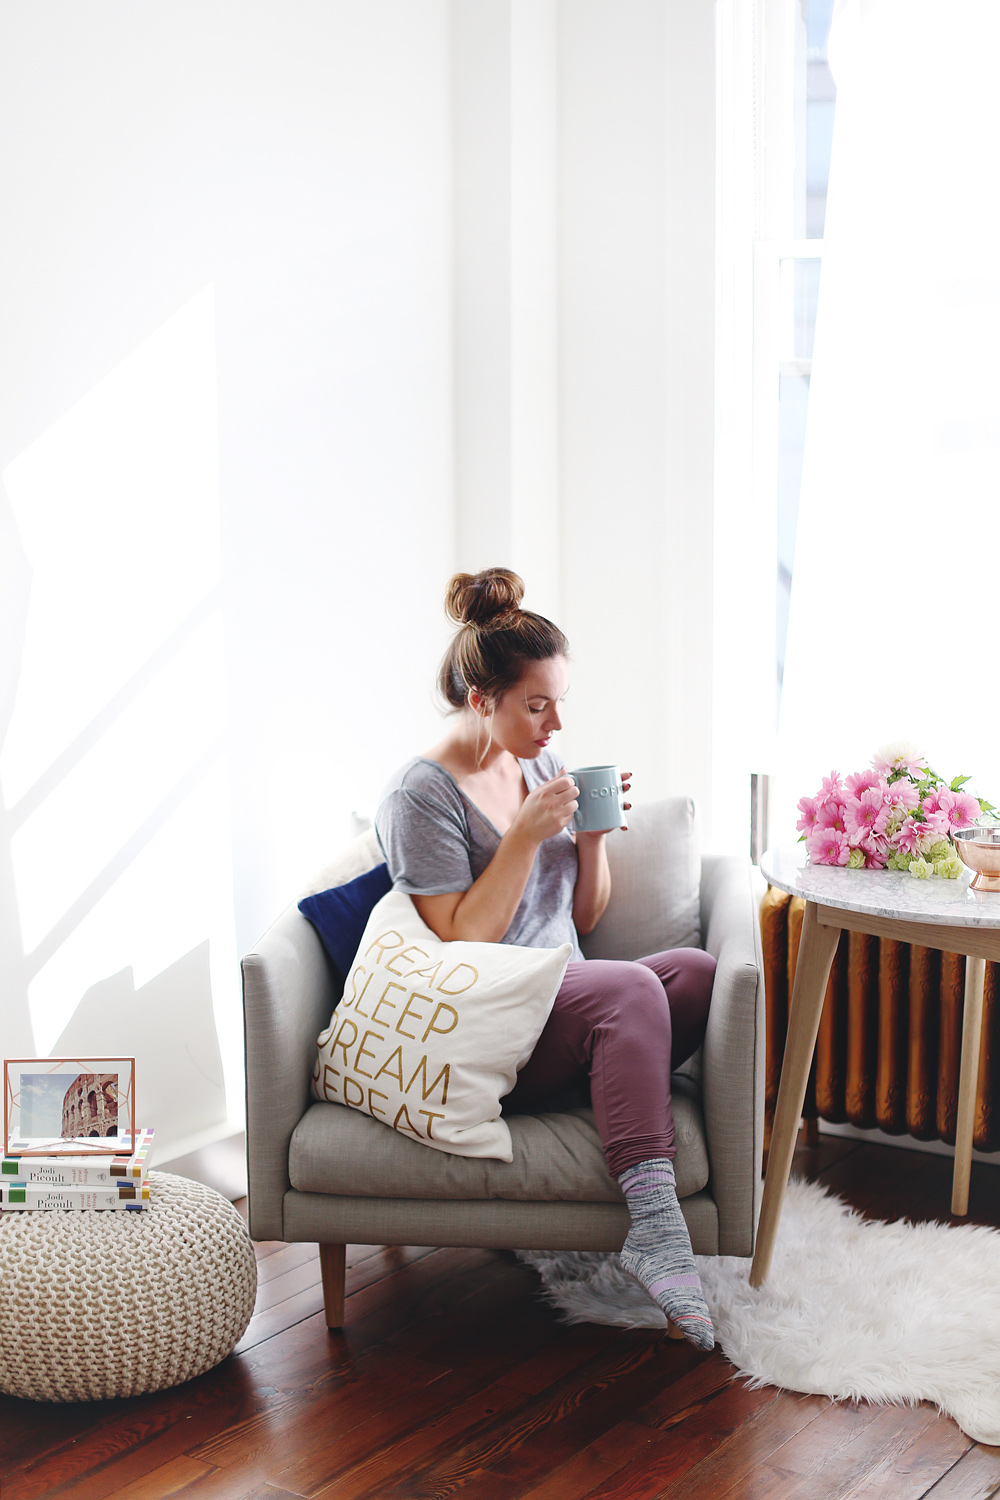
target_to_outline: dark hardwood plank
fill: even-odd
[[[771,1389],[753,1391],[742,1385],[730,1384],[693,1410],[680,1416],[670,1427],[671,1442],[642,1469],[633,1464],[588,1492],[588,1500],[653,1500],[669,1487],[684,1493],[681,1482],[695,1466],[718,1446],[761,1414],[767,1415],[781,1394]]]
[[[265,1433],[272,1448],[321,1419],[326,1442],[331,1435],[340,1441],[346,1414],[361,1406],[363,1414],[377,1408],[378,1382],[386,1392],[396,1393],[406,1381],[408,1369],[415,1369],[429,1380],[447,1373],[445,1366],[415,1361],[408,1351],[415,1340],[404,1337],[407,1331],[418,1334],[417,1342],[423,1349],[428,1342],[406,1321],[393,1349],[369,1348],[355,1359],[348,1358],[331,1369],[330,1375],[316,1380],[312,1393],[290,1394],[281,1404],[273,1403],[264,1411],[195,1451],[198,1459],[223,1464],[243,1461],[256,1447],[260,1433]],[[452,1360],[463,1370],[455,1388],[466,1395],[514,1368],[524,1357],[526,1346],[529,1354],[550,1335],[545,1327],[520,1326],[518,1319],[499,1317],[506,1294],[498,1291],[491,1305],[484,1305],[491,1283],[481,1284],[481,1269],[474,1299],[467,1299],[463,1308],[467,1319],[470,1300],[477,1300],[484,1323],[474,1339],[469,1336],[476,1323],[463,1327],[461,1319],[447,1327],[446,1338],[467,1356],[472,1350],[471,1368],[465,1369],[468,1359]],[[446,1387],[439,1387],[434,1399],[442,1402]],[[315,1406],[319,1397],[328,1403],[321,1413]],[[329,1386],[336,1381],[339,1390],[330,1398]],[[331,1336],[328,1343],[335,1348],[339,1337]],[[349,1462],[340,1449],[343,1467]],[[398,1328],[401,1322],[397,1312],[395,1322]],[[435,1342],[441,1337],[435,1326]],[[436,1317],[435,1324],[449,1319]]]
[[[51,1454],[42,1454],[21,1468],[15,1482],[8,1481],[11,1494],[18,1500],[48,1500],[56,1495],[71,1500],[100,1500],[120,1488],[184,1454],[215,1431],[219,1424],[254,1406],[261,1398],[251,1387],[211,1372],[170,1391],[102,1405],[118,1409],[112,1418]]]
[[[321,1314],[280,1331],[268,1340],[235,1357],[235,1361],[251,1382],[282,1397],[316,1384],[331,1385],[367,1362],[385,1357],[385,1343],[394,1339],[397,1345],[422,1327],[422,1320],[439,1316],[447,1301],[447,1288],[477,1274],[492,1259],[491,1252],[447,1249],[436,1252],[394,1276],[383,1279],[347,1298],[348,1328],[337,1332],[328,1332]]]
[[[632,1414],[642,1396],[680,1377],[698,1354],[688,1346],[642,1331],[625,1331],[606,1353],[594,1358],[519,1409],[514,1417],[482,1424],[469,1441],[444,1458],[411,1474],[406,1486],[389,1488],[385,1493],[403,1500],[417,1500],[426,1495],[442,1500],[478,1476],[486,1469],[507,1482],[508,1496],[525,1487],[524,1481],[536,1482],[555,1465],[567,1459],[598,1434]]]
[[[414,1249],[412,1261],[399,1265],[393,1258],[387,1266],[386,1273],[355,1290],[354,1277],[349,1280],[345,1301],[346,1325],[352,1328],[375,1310],[391,1307],[405,1286],[410,1288],[418,1305],[428,1298],[436,1302],[440,1300],[440,1277],[446,1260],[465,1265],[481,1265],[492,1253],[484,1251],[430,1251]],[[236,1348],[237,1354],[242,1354],[290,1327],[322,1312],[322,1288],[317,1284],[254,1318]],[[427,1279],[422,1279],[416,1274],[421,1264],[432,1263]],[[398,1311],[392,1317],[392,1326],[398,1326]],[[358,1269],[362,1271],[368,1263],[367,1258]],[[325,1334],[326,1324],[320,1319],[320,1324]]]
[[[78,1434],[89,1432],[113,1403],[53,1403],[37,1402],[0,1394],[0,1496],[5,1482],[9,1485],[17,1469],[55,1447],[72,1443]]]
[[[867,1217],[889,1219],[900,1216],[897,1209],[916,1193],[923,1191],[927,1170],[923,1155],[881,1145],[874,1144],[837,1161],[821,1172],[817,1180],[833,1192],[845,1198]]]
[[[253,1318],[257,1318],[287,1300],[320,1284],[320,1267],[318,1255],[314,1255],[296,1265],[292,1264],[258,1285]]]
[[[256,1241],[254,1245],[255,1256],[259,1265],[273,1254],[287,1248],[286,1242],[278,1241]]]
[[[309,1251],[308,1255],[297,1254],[287,1263],[282,1262],[279,1254],[264,1263],[269,1267],[278,1262],[273,1273],[259,1284],[254,1313],[255,1317],[321,1285],[320,1263],[316,1245],[287,1246],[288,1251]],[[388,1275],[433,1253],[431,1249],[424,1247],[394,1247],[390,1249],[369,1248],[369,1253],[362,1257],[355,1257],[349,1267],[346,1295],[350,1296]],[[302,1319],[294,1317],[285,1326]]]
[[[188,1493],[211,1477],[212,1471],[202,1464],[182,1454],[121,1488],[108,1492],[116,1500],[165,1500],[171,1496]]]
[[[161,1477],[172,1466],[168,1465],[145,1476],[123,1490],[112,1492],[107,1500],[160,1500],[160,1496],[181,1495],[198,1500],[302,1500],[287,1491],[281,1490],[265,1482],[248,1489],[244,1474],[217,1469],[205,1469],[201,1477],[192,1477],[179,1489],[161,1488]]]
[[[699,1409],[733,1381],[733,1369],[723,1357],[719,1349],[707,1357],[703,1356],[680,1378],[642,1402],[635,1411],[634,1418],[637,1422],[666,1430],[681,1421],[685,1414]]]
[[[579,1500],[590,1492],[596,1484],[633,1463],[643,1467],[654,1459],[661,1448],[670,1443],[670,1435],[628,1420],[609,1429],[553,1470],[537,1484],[519,1494],[517,1500]]]
[[[557,1325],[553,1317],[554,1326],[546,1329],[546,1336],[538,1353],[521,1363],[505,1377],[508,1383],[529,1394],[537,1395],[585,1361],[593,1358],[609,1348],[621,1336],[621,1330],[610,1326],[593,1324]]]
[[[821,1133],[815,1146],[806,1145],[804,1135],[800,1133],[793,1160],[793,1170],[799,1175],[814,1180],[833,1165],[864,1148],[864,1143],[853,1138]]]
[[[318,1247],[311,1243],[295,1243],[277,1246],[265,1259],[257,1259],[258,1290],[291,1270],[314,1261],[318,1266]]]
[[[334,1439],[339,1442],[355,1427],[388,1411],[395,1417],[401,1388],[407,1392],[409,1398],[439,1380],[441,1372],[433,1366],[421,1366],[417,1361],[396,1361],[394,1379],[388,1381],[384,1364],[379,1360],[331,1385],[325,1383],[307,1392],[292,1392],[287,1399],[272,1404],[189,1449],[191,1455],[204,1463],[224,1468],[261,1467],[267,1476],[287,1466],[289,1451],[309,1452],[312,1446],[323,1445]]]
[[[927,1407],[875,1407],[865,1404],[836,1403],[750,1475],[745,1490],[749,1500],[845,1500],[862,1481],[885,1460],[903,1453],[937,1414]],[[942,1473],[954,1460],[954,1456],[940,1467]],[[889,1489],[884,1500],[897,1500]]]
[[[253,1316],[248,1327],[236,1347],[236,1354],[243,1354],[277,1334],[320,1313],[323,1308],[322,1287],[315,1283],[304,1290]]]
[[[785,1443],[819,1417],[830,1405],[828,1398],[780,1391],[772,1403],[757,1410],[724,1441],[715,1445],[706,1456],[695,1463],[678,1479],[660,1491],[659,1500],[719,1500],[728,1494],[739,1500],[746,1478]]]
[[[486,1388],[451,1407],[407,1436],[395,1435],[321,1488],[312,1492],[316,1500],[378,1500],[392,1483],[405,1483],[413,1468],[449,1450],[469,1428],[517,1409],[524,1405],[524,1393],[495,1381]]]
[[[950,1418],[932,1412],[930,1419],[911,1441],[897,1451],[889,1452],[856,1483],[850,1492],[850,1500],[919,1500],[973,1445]]]
[[[958,1462],[927,1491],[927,1500],[986,1500],[1000,1493],[1000,1449],[976,1444],[971,1447]]]
[[[392,1413],[393,1425],[387,1437],[378,1426],[370,1426],[345,1440],[338,1428],[335,1444],[326,1444],[321,1455],[306,1454],[291,1468],[278,1471],[277,1480],[291,1488],[312,1494],[318,1485],[331,1484],[343,1472],[364,1466],[365,1460],[377,1460],[380,1487],[400,1470],[388,1451],[402,1440],[406,1450],[405,1476],[433,1459],[440,1443],[434,1414],[444,1408],[448,1433],[497,1419],[499,1408],[506,1413],[529,1402],[516,1376],[525,1359],[551,1332],[505,1313],[510,1307],[509,1279],[523,1286],[523,1268],[498,1258],[489,1280],[447,1313],[433,1342],[419,1341],[420,1352],[441,1362],[442,1378],[429,1390],[426,1416],[408,1395],[405,1410]],[[359,1481],[346,1475],[340,1483],[345,1493],[353,1493]],[[360,1457],[353,1458],[354,1444],[361,1444]],[[415,1432],[409,1433],[416,1415],[420,1418]],[[398,1358],[398,1349],[392,1349],[393,1362]]]
[[[346,1422],[332,1427],[328,1422],[320,1435],[300,1437],[294,1461],[276,1466],[269,1478],[299,1494],[312,1496],[336,1478],[374,1456],[380,1456],[397,1443],[419,1437],[423,1429],[434,1424],[440,1413],[461,1404],[468,1390],[466,1372],[446,1372],[421,1388],[402,1378],[393,1381],[383,1378],[382,1384],[386,1397],[384,1406],[368,1415],[358,1406],[346,1412]],[[495,1412],[507,1413],[513,1405],[526,1403],[522,1393],[501,1390],[495,1403],[489,1403]],[[503,1422],[502,1414],[491,1418]]]

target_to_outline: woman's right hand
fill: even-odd
[[[578,788],[572,778],[565,772],[530,791],[510,828],[537,844],[560,833],[571,823],[578,806]]]

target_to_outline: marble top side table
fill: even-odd
[[[806,900],[789,1013],[788,1027],[750,1283],[758,1287],[768,1276],[832,960],[844,929],[960,954],[967,957],[952,1200],[952,1214],[967,1214],[986,960],[1000,961],[1000,893],[971,891],[971,870],[953,882],[934,877],[922,881],[900,872],[856,871],[807,863],[803,844],[766,851],[759,865],[770,885]]]

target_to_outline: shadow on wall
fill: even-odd
[[[137,990],[130,967],[90,987],[52,1049],[53,1056],[133,1056],[147,1061],[136,1084],[137,1125],[182,1117],[186,1135],[198,1135],[226,1117],[226,1100],[222,1061],[213,1015],[209,945],[207,940]],[[177,996],[184,996],[183,1016],[178,1014]],[[156,1156],[163,1157],[158,1140]]]
[[[232,899],[231,837],[224,733],[213,301],[210,287],[187,304],[7,467],[0,516],[0,598],[3,674],[0,690],[0,904],[0,959],[5,977],[3,1055],[135,1055],[140,1123],[155,1126],[159,1150],[226,1122],[226,1096],[241,1101],[241,1054]]]
[[[6,740],[13,713],[24,648],[32,573],[5,491],[0,486],[0,753]],[[2,1003],[4,1056],[34,1056],[34,1047],[28,1007],[28,968],[22,944],[10,843],[11,823],[4,798],[0,797],[0,971],[4,975]]]

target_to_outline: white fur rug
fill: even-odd
[[[789,1183],[770,1277],[757,1291],[748,1286],[749,1259],[696,1257],[720,1347],[739,1373],[758,1386],[770,1384],[801,1392],[887,1403],[933,1402],[977,1442],[1000,1445],[1000,1232],[986,1227],[869,1222],[819,1186],[794,1180]],[[665,1327],[664,1315],[610,1253],[518,1252],[541,1273],[545,1296],[560,1309],[566,1322],[596,1322],[628,1327]]]

